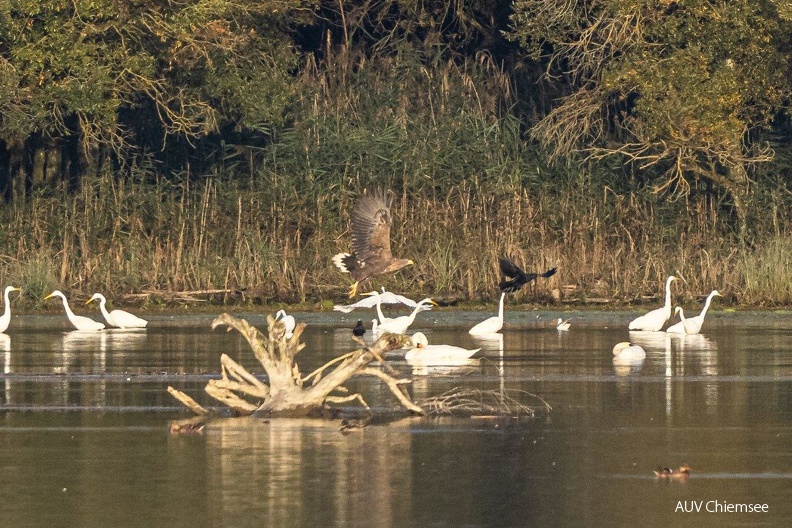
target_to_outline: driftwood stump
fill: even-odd
[[[412,346],[412,340],[406,335],[385,333],[370,348],[358,341],[364,347],[332,360],[304,378],[293,359],[306,346],[298,341],[306,325],[302,323],[297,324],[290,338],[286,338],[284,324],[271,316],[267,316],[268,332],[267,336],[243,319],[238,319],[228,314],[222,314],[213,321],[212,329],[222,326],[239,331],[245,338],[267,374],[267,383],[263,382],[225,354],[221,356],[222,378],[209,381],[205,389],[209,395],[242,415],[303,416],[322,409],[325,404],[357,401],[368,408],[360,394],[349,395],[343,385],[351,376],[370,375],[382,379],[404,407],[417,414],[423,415],[424,411],[412,402],[403,387],[409,380],[397,379],[382,358],[382,354],[391,350]],[[200,416],[208,412],[185,393],[169,387],[169,393]],[[381,363],[379,367],[369,366],[375,359]]]

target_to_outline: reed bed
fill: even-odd
[[[460,64],[449,61],[427,68],[407,59],[369,63],[365,57],[329,56],[325,65],[304,68],[305,88],[296,100],[292,125],[272,132],[266,145],[227,145],[223,159],[202,174],[161,174],[151,162],[129,162],[124,173],[105,170],[101,176],[83,178],[76,189],[66,185],[39,191],[0,208],[0,283],[23,286],[34,303],[56,287],[78,296],[100,291],[112,299],[139,291],[244,290],[244,302],[332,305],[343,298],[351,280],[331,266],[331,255],[350,248],[349,215],[362,189],[384,186],[394,194],[393,254],[414,259],[416,265],[372,283],[414,296],[430,295],[450,301],[490,302],[497,297],[498,255],[509,255],[530,271],[558,267],[556,276],[516,295],[524,302],[551,302],[550,290],[558,289],[565,301],[630,303],[660,296],[667,274],[679,274],[687,280],[676,288],[682,299],[694,300],[716,288],[728,294],[727,301],[750,305],[787,305],[792,299],[792,238],[787,231],[790,194],[756,194],[751,244],[737,243],[729,204],[714,190],[696,188],[685,198],[657,194],[624,166],[547,166],[536,146],[525,140],[525,122],[516,116],[510,82],[486,56]]]
[[[364,182],[319,195],[304,194],[263,179],[254,184],[208,177],[196,182],[121,180],[107,177],[92,182],[76,193],[33,197],[29,203],[10,205],[0,213],[5,229],[0,240],[3,257],[0,273],[1,283],[21,285],[35,300],[57,288],[84,295],[100,290],[113,297],[144,290],[244,289],[249,303],[316,303],[342,300],[350,280],[332,267],[330,256],[349,247],[348,214]],[[496,260],[499,255],[510,255],[527,269],[541,270],[558,265],[558,275],[517,296],[527,302],[550,302],[548,291],[557,287],[569,300],[626,303],[660,295],[667,274],[679,274],[686,279],[678,291],[684,299],[695,299],[715,288],[729,293],[733,300],[753,305],[787,305],[791,300],[792,238],[775,234],[743,251],[734,240],[713,204],[703,197],[695,203],[665,202],[648,193],[587,192],[574,182],[550,191],[539,185],[497,194],[465,182],[447,189],[444,196],[420,188],[395,191],[393,241],[394,254],[412,258],[417,265],[373,283],[416,296],[431,295],[455,301],[490,301],[496,297],[499,277]]]

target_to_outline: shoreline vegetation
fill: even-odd
[[[494,304],[497,300],[498,256],[507,256],[528,272],[558,267],[558,274],[510,298],[512,305],[629,307],[659,300],[668,274],[684,277],[673,289],[676,301],[693,304],[714,288],[725,294],[720,306],[767,308],[792,306],[792,193],[787,182],[792,160],[788,106],[791,94],[787,40],[792,14],[778,2],[640,6],[597,0],[591,6],[525,1],[464,4],[424,2],[311,4],[255,3],[104,3],[89,11],[67,1],[21,4],[1,18],[0,83],[0,284],[23,287],[19,309],[51,310],[40,300],[56,288],[78,301],[102,292],[113,305],[155,309],[169,300],[139,294],[221,290],[245,292],[224,300],[242,306],[301,306],[324,310],[345,301],[351,279],[333,267],[331,256],[350,249],[349,217],[362,190],[383,187],[393,194],[392,252],[416,264],[371,284],[415,298],[430,296],[442,305]]]
[[[229,290],[228,303],[244,305],[297,305],[331,309],[333,304],[345,302],[350,279],[336,270],[329,258],[349,245],[348,218],[355,197],[351,190],[369,186],[363,181],[352,183],[348,190],[319,194],[276,185],[273,178],[252,179],[244,184],[237,179],[204,177],[198,183],[102,177],[87,181],[78,192],[35,196],[27,202],[10,204],[2,210],[3,282],[23,287],[27,301],[40,308],[39,299],[57,287],[79,299],[101,291],[117,305],[170,304],[168,297],[181,291]],[[674,289],[678,301],[694,301],[714,287],[724,292],[723,304],[756,307],[786,306],[790,304],[792,241],[783,235],[771,236],[742,250],[715,205],[707,196],[692,201],[662,201],[651,193],[605,191],[598,193],[571,181],[555,189],[543,189],[543,185],[502,187],[497,195],[485,186],[473,189],[467,181],[449,188],[445,196],[433,195],[425,189],[395,191],[393,249],[415,261],[415,265],[375,283],[408,296],[431,296],[443,305],[489,303],[497,299],[498,255],[509,254],[530,270],[559,266],[557,275],[512,297],[513,304],[553,305],[552,289],[559,290],[561,306],[630,306],[661,297],[665,276],[678,273],[686,280]],[[195,297],[220,302],[223,295],[199,295]],[[166,295],[139,295],[152,290]]]

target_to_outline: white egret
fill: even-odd
[[[614,359],[627,360],[631,360],[644,359],[646,355],[645,350],[639,345],[635,345],[628,342],[621,342],[616,344],[613,349]]]
[[[145,328],[149,322],[130,313],[122,310],[116,309],[109,312],[106,307],[106,299],[101,293],[95,293],[86,303],[86,305],[96,300],[99,301],[100,310],[105,320],[110,326],[124,329],[131,328]]]
[[[0,332],[4,332],[8,327],[10,323],[11,317],[9,293],[13,291],[21,291],[21,289],[16,287],[11,286],[7,286],[4,291],[4,296],[3,296],[5,305],[3,314],[0,318]]]
[[[659,331],[665,323],[671,317],[672,311],[671,294],[670,287],[672,282],[678,278],[673,276],[669,276],[666,282],[665,293],[665,303],[663,307],[651,311],[646,314],[631,321],[628,328],[632,330],[655,331]]]
[[[421,309],[423,305],[428,304],[437,305],[431,298],[425,298],[420,301],[410,315],[393,318],[379,324],[377,328],[377,332],[388,332],[400,334],[404,333],[414,321],[417,314]]]
[[[276,314],[276,320],[280,321],[284,324],[285,328],[285,337],[288,339],[292,337],[296,322],[294,317],[286,314],[285,310],[280,309]]]
[[[713,290],[707,297],[703,308],[699,315],[691,318],[685,318],[681,307],[676,307],[675,314],[677,310],[680,318],[680,322],[667,329],[667,332],[678,333],[682,333],[690,335],[699,334],[703,325],[704,319],[714,296],[722,296],[717,290]]]
[[[505,293],[501,293],[498,316],[491,317],[477,324],[469,330],[469,334],[474,335],[493,334],[499,332],[503,325],[503,321],[504,303]]]
[[[405,361],[424,364],[437,364],[446,361],[452,362],[469,358],[482,349],[467,349],[460,347],[449,345],[429,345],[428,340],[424,334],[420,332],[416,332],[412,337],[414,348],[410,349],[405,355]]]
[[[685,326],[684,327],[686,319],[682,307],[678,306],[674,308],[674,315],[679,315],[680,321],[669,327],[666,330],[667,333],[684,334],[686,333]]]
[[[98,331],[106,327],[104,324],[87,317],[74,314],[70,308],[67,299],[63,293],[56,289],[55,291],[43,298],[46,300],[55,297],[60,297],[62,301],[67,317],[71,323],[77,330],[84,331]]]
[[[570,325],[569,320],[563,320],[562,318],[558,318],[556,329],[560,331],[568,331],[570,327]]]
[[[382,324],[392,320],[392,318],[385,317],[381,309],[382,297],[379,292],[375,290],[364,294],[365,297],[366,295],[369,299],[373,299],[373,306],[376,306],[377,315],[379,319],[379,323]],[[418,307],[417,303],[415,307]]]
[[[404,296],[387,291],[381,286],[382,293],[379,293],[379,298],[375,297],[373,294],[369,293],[370,296],[366,297],[355,303],[346,305],[334,305],[333,310],[348,313],[357,308],[371,308],[376,306],[378,302],[382,304],[402,304],[410,308],[416,308],[417,302]],[[430,310],[432,306],[423,306],[421,310]]]

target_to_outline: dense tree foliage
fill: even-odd
[[[574,283],[603,284],[608,253],[673,252],[681,236],[704,244],[715,233],[781,237],[792,224],[787,201],[792,154],[789,116],[792,9],[782,0],[460,0],[236,0],[132,1],[0,0],[0,188],[7,205],[0,247],[19,263],[19,274],[40,277],[40,282],[85,284],[91,272],[106,270],[95,254],[112,254],[119,267],[133,267],[129,287],[191,288],[218,283],[259,284],[278,274],[268,293],[305,295],[311,272],[320,284],[328,250],[343,229],[343,215],[362,186],[386,183],[402,198],[397,210],[412,215],[411,207],[432,208],[393,229],[395,245],[409,237],[414,250],[432,257],[412,275],[416,289],[431,280],[437,290],[463,289],[469,297],[484,289],[477,274],[501,251],[519,251],[532,243],[546,249],[541,264],[554,264],[562,252],[582,261]],[[646,258],[641,277],[613,277],[623,291],[667,270]],[[731,249],[724,247],[724,274],[740,284]],[[57,280],[35,264],[62,257]],[[680,197],[683,210],[657,207],[666,195]],[[28,253],[25,229],[36,231],[37,252]],[[465,240],[482,238],[487,251],[471,251]],[[591,230],[602,222],[616,225],[618,233]],[[113,246],[105,241],[108,234],[130,238]],[[597,263],[580,258],[596,246]],[[49,225],[34,212],[59,219]]]
[[[772,161],[773,155],[766,136],[786,107],[790,93],[787,43],[790,26],[781,21],[771,3],[751,1],[672,0],[599,0],[583,2],[524,0],[516,1],[513,35],[537,56],[547,58],[547,74],[567,79],[569,92],[534,128],[534,134],[554,156],[571,156],[578,153],[595,158],[615,156],[631,162],[654,179],[658,189],[673,188],[685,192],[695,179],[708,179],[729,191],[740,218],[745,219],[751,182],[750,173],[756,164]]]

